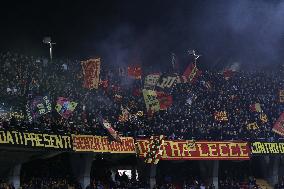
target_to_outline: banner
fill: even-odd
[[[215,120],[218,121],[228,121],[227,112],[225,111],[218,111],[220,112],[215,112],[214,115]]]
[[[163,154],[162,152],[161,160],[250,160],[250,150],[249,146],[247,142],[227,141],[218,142],[214,141],[198,141],[198,142],[187,140],[173,141],[165,140],[162,146]],[[149,150],[149,146],[150,142],[146,139],[138,139],[137,142],[139,154],[139,157],[146,158],[147,154]]]
[[[67,119],[71,116],[75,109],[78,103],[77,103],[73,101],[71,101],[67,98],[62,97],[58,97],[55,109],[56,109],[56,110],[60,115],[66,119]]]
[[[133,78],[136,79],[141,79],[142,75],[142,70],[141,66],[129,66],[127,69],[128,76]]]
[[[272,129],[272,131],[273,131],[278,134],[282,136],[284,136],[284,112],[283,112],[278,119],[274,125]]]
[[[186,69],[184,73],[183,72],[183,76],[185,76],[188,80],[191,83],[195,83],[197,79],[201,74],[202,72],[199,70],[198,69],[196,65],[197,64],[190,64]]]
[[[28,121],[32,122],[35,118],[36,119],[41,116],[50,112],[51,112],[51,104],[49,99],[48,96],[38,96],[27,102],[26,108],[27,118],[28,116]]]
[[[15,145],[15,146],[19,145],[21,146],[34,148],[35,147],[51,149],[71,150],[72,148],[72,144],[71,137],[67,135],[46,134],[40,133],[21,132],[15,131],[0,131],[0,144]]]
[[[174,75],[165,74],[161,76],[158,81],[156,86],[162,90],[164,90],[162,91],[168,90],[172,88],[176,82],[177,77]]]
[[[257,155],[274,154],[284,154],[284,143],[276,142],[252,142],[251,145],[251,151],[252,155]]]
[[[160,77],[160,74],[158,73],[152,73],[154,74],[150,74],[145,77],[144,84],[144,88],[147,89],[151,89],[155,87]]]
[[[89,135],[72,135],[73,143],[73,150],[76,152],[98,152],[119,153],[136,153],[134,141],[134,139],[130,137],[121,137],[121,142],[117,142],[113,141],[110,142],[108,137],[95,136]]]
[[[284,90],[279,90],[279,99],[280,103],[284,103]]]
[[[99,77],[100,73],[100,67],[101,63],[100,58],[96,58],[94,59],[90,59],[86,61],[81,61],[82,68],[83,70],[84,78],[84,82],[83,86],[88,89],[98,89],[100,81]]]
[[[5,111],[1,111],[0,114],[0,118],[4,120],[10,120],[13,116],[16,120],[20,121],[25,119],[25,115],[21,112],[17,112],[15,111],[11,112]]]
[[[160,110],[160,106],[159,102],[157,98],[157,94],[156,91],[143,89],[143,94],[146,106],[148,112],[151,111],[152,113],[156,112]]]

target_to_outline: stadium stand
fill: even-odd
[[[101,128],[97,115],[101,115],[114,125],[115,129],[124,136],[149,136],[162,134],[172,139],[183,139],[230,140],[235,139],[249,140],[260,138],[267,140],[276,140],[280,137],[271,131],[273,125],[283,110],[283,105],[279,101],[279,90],[283,88],[283,80],[278,74],[266,73],[256,73],[236,72],[229,78],[222,73],[211,71],[203,71],[195,84],[187,83],[175,84],[171,90],[173,102],[165,111],[157,111],[152,117],[148,117],[142,93],[143,85],[141,80],[135,80],[119,76],[117,70],[101,70],[101,84],[99,90],[91,91],[82,87],[83,79],[80,61],[63,60],[50,62],[44,59],[24,56],[7,52],[0,55],[1,69],[0,79],[1,85],[1,92],[2,113],[0,124],[2,129],[9,129],[72,133],[79,133],[104,135],[105,131]],[[26,120],[26,106],[27,102],[37,96],[48,95],[53,108],[56,106],[56,98],[65,97],[79,103],[69,120],[62,118],[55,110],[38,118],[31,123]],[[129,115],[133,115],[139,111],[144,111],[144,116],[134,116],[120,123],[119,117],[122,113],[122,108],[127,109]],[[221,121],[216,120],[216,113],[225,113],[225,120]],[[6,119],[5,114],[10,112],[15,112]],[[125,80],[131,80],[129,85]]]

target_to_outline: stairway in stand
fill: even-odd
[[[273,189],[273,188],[266,180],[262,179],[256,179],[256,183],[259,187],[260,186],[261,189]]]

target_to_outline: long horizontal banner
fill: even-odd
[[[0,145],[7,146],[24,147],[26,148],[63,150],[79,152],[94,152],[101,153],[105,152],[114,153],[138,153],[140,157],[144,158],[149,157],[149,148],[151,141],[150,139],[138,139],[135,144],[134,138],[128,137],[121,137],[121,142],[111,141],[105,136],[81,135],[62,135],[39,133],[12,131],[6,131],[0,130]],[[250,155],[269,155],[284,154],[284,142],[261,142],[259,141],[251,142],[250,145],[246,142],[240,141],[198,141],[186,140],[174,141],[164,140],[159,148],[159,152],[153,152],[152,155],[157,155],[155,156],[162,160],[248,160]]]
[[[120,142],[110,141],[108,137],[95,136],[89,135],[72,135],[73,143],[73,150],[79,152],[99,152],[120,153],[136,153],[134,141],[134,139],[130,137],[121,137],[121,141]]]
[[[17,131],[0,131],[0,144],[12,145],[17,146],[17,145],[26,147],[39,148],[46,148],[51,149],[49,148],[55,149],[68,150],[72,150],[72,145],[71,136],[65,135],[46,134],[40,133],[21,132]]]
[[[252,143],[251,144],[251,151],[252,155],[257,155],[274,154],[284,154],[284,143],[274,142],[254,142]]]
[[[222,141],[223,142],[209,141],[198,141],[196,142],[187,140],[179,141],[171,141],[165,140],[162,147],[162,154],[160,159],[165,160],[250,160],[250,149],[248,143],[246,142]],[[137,143],[140,157],[146,157],[149,149],[149,140],[137,140]]]

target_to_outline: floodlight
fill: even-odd
[[[52,45],[56,44],[57,43],[52,43],[51,37],[44,37],[43,40],[44,45],[45,44],[49,44],[50,48],[50,59],[52,62]]]

